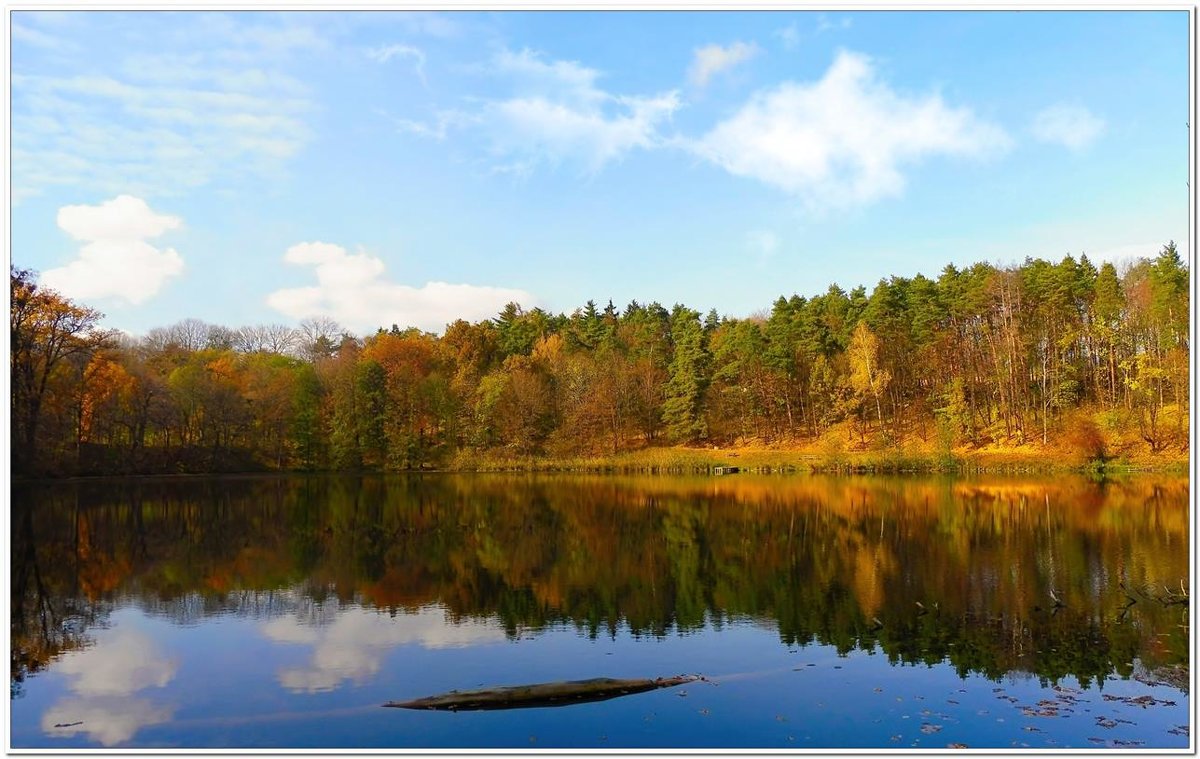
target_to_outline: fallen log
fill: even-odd
[[[383,707],[437,710],[481,710],[559,706],[577,703],[599,701],[660,688],[672,687],[704,679],[696,674],[672,677],[651,679],[624,679],[604,678],[488,688],[469,691],[458,691],[402,702],[386,702]]]

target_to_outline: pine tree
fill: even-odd
[[[669,367],[669,378],[663,410],[663,419],[671,438],[680,442],[694,442],[706,436],[707,428],[701,412],[705,393],[709,380],[709,358],[706,337],[701,325],[699,313],[678,305],[672,314],[672,338],[674,345],[674,357]]]

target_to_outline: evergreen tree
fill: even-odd
[[[671,316],[671,334],[674,347],[674,355],[669,368],[669,376],[662,416],[669,435],[673,440],[681,442],[694,442],[706,437],[707,428],[701,412],[705,393],[709,380],[708,371],[710,363],[705,332],[701,326],[699,312],[677,305]]]

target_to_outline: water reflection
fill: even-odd
[[[1187,605],[1174,590],[1188,574],[1187,482],[1138,480],[1104,485],[1068,478],[1045,481],[740,477],[717,479],[424,476],[387,478],[255,478],[58,486],[14,491],[12,564],[12,688],[54,659],[82,674],[93,667],[72,658],[96,653],[106,638],[95,629],[121,603],[186,624],[220,613],[262,617],[261,634],[275,642],[312,647],[307,663],[278,672],[279,683],[293,692],[315,692],[371,678],[389,649],[411,643],[430,647],[466,644],[565,622],[591,635],[611,635],[619,628],[654,637],[747,616],[772,626],[786,645],[816,641],[844,650],[881,650],[896,663],[949,661],[963,674],[1031,673],[1048,682],[1072,674],[1085,685],[1094,680],[1188,661]],[[135,675],[152,687],[167,671],[150,665]]]
[[[356,606],[345,606],[335,610],[331,621],[324,624],[307,621],[295,612],[265,622],[261,628],[263,635],[275,642],[308,646],[313,650],[307,666],[282,669],[278,674],[278,683],[288,691],[309,693],[333,690],[347,680],[361,685],[379,672],[383,657],[392,649],[400,645],[416,644],[426,648],[450,648],[504,640],[504,634],[496,625],[475,621],[464,621],[451,625],[443,612],[436,609],[421,609],[412,613],[400,613],[390,616]]]
[[[82,732],[108,748],[127,741],[142,727],[171,721],[175,708],[152,697],[136,696],[139,691],[164,687],[174,678],[177,666],[150,637],[131,627],[99,631],[90,647],[66,652],[55,669],[68,678],[67,688],[72,695],[60,699],[46,710],[41,721],[42,731],[48,735],[68,738]]]

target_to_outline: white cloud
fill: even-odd
[[[812,207],[850,207],[901,194],[906,184],[901,168],[933,154],[984,157],[1007,150],[1011,141],[1002,129],[977,118],[969,109],[949,107],[937,93],[914,98],[897,92],[878,79],[868,57],[842,51],[819,82],[809,83],[786,82],[756,94],[735,114],[699,140],[685,143],[691,150],[733,174],[756,179],[800,197]]]
[[[403,328],[413,326],[430,331],[440,331],[447,324],[459,318],[475,321],[493,317],[509,302],[533,303],[532,295],[522,290],[431,281],[419,288],[387,281],[384,277],[385,266],[382,260],[363,252],[350,254],[342,246],[320,242],[305,242],[287,249],[284,260],[294,265],[314,267],[317,286],[280,289],[268,294],[267,304],[286,315],[297,319],[320,315],[328,316],[351,328],[366,332],[395,323]]]
[[[435,140],[440,142],[445,140],[451,128],[455,128],[479,122],[478,117],[456,110],[444,110],[435,112],[433,123],[400,118],[394,119],[396,125],[399,130]]]
[[[166,686],[175,676],[178,664],[163,653],[152,639],[137,630],[117,628],[99,632],[94,646],[69,652],[62,657],[56,670],[68,679],[68,688],[74,695],[60,699],[43,713],[41,726],[44,733],[54,737],[69,737],[81,732],[105,746],[113,746],[129,740],[144,726],[167,722],[172,718],[175,708],[160,701],[133,697],[138,691]]]
[[[750,59],[761,51],[756,44],[738,41],[726,47],[714,44],[694,49],[693,61],[689,70],[689,80],[697,87],[705,87],[714,75],[728,70]]]
[[[1082,151],[1095,142],[1101,135],[1105,128],[1104,120],[1091,113],[1088,109],[1078,106],[1060,104],[1044,109],[1035,115],[1031,127],[1032,134],[1040,141],[1063,145],[1073,151]]]
[[[172,248],[160,250],[145,241],[182,226],[181,218],[156,213],[141,199],[127,195],[122,195],[96,206],[77,205],[61,207],[57,215],[57,225],[75,239],[86,243],[78,252],[77,258],[64,266],[47,270],[41,276],[42,284],[68,297],[87,301],[102,298],[116,298],[138,305],[156,294],[169,279],[180,274],[185,266],[182,257]]]
[[[555,166],[566,163],[579,167],[585,173],[592,174],[635,149],[650,149],[662,143],[657,129],[682,105],[676,90],[647,96],[612,94],[596,85],[602,73],[572,61],[548,61],[528,48],[519,52],[503,50],[493,58],[485,72],[508,79],[513,93],[505,99],[479,99],[480,105],[471,112],[455,112],[453,120],[439,120],[437,128],[419,121],[407,120],[400,126],[408,132],[444,139],[447,126],[478,129],[489,146],[494,170],[524,175],[540,164]]]
[[[127,742],[143,727],[169,722],[174,717],[174,708],[142,698],[102,698],[65,698],[55,703],[44,712],[41,721],[42,730],[46,735],[56,738],[67,738],[82,732],[107,748]]]
[[[505,640],[504,632],[498,625],[467,621],[451,624],[443,612],[433,608],[421,609],[415,613],[390,616],[360,608],[342,608],[330,624],[323,626],[307,625],[294,615],[277,618],[262,626],[264,636],[276,642],[313,646],[312,657],[306,665],[281,669],[278,674],[279,683],[289,691],[308,693],[333,690],[346,680],[362,684],[378,673],[385,654],[397,646],[414,644],[431,649],[461,647]]]
[[[13,42],[21,42],[36,47],[55,52],[78,50],[78,46],[71,42],[49,34],[32,27],[14,21],[11,25],[11,34]]]
[[[106,633],[91,647],[72,651],[64,655],[57,668],[58,672],[72,679],[70,690],[83,696],[102,695],[126,696],[148,687],[163,687],[174,677],[177,665],[160,652],[154,641],[144,634],[132,629],[118,629]]]
[[[426,82],[424,69],[426,61],[426,54],[418,48],[402,44],[393,44],[374,48],[368,49],[365,54],[373,60],[381,64],[385,64],[393,58],[397,57],[410,59],[414,61],[414,69],[422,82]]]
[[[282,176],[289,160],[312,138],[305,118],[315,107],[306,84],[281,72],[282,63],[299,52],[315,54],[328,45],[313,26],[298,24],[281,15],[263,15],[276,21],[250,24],[223,14],[199,13],[185,27],[161,26],[144,19],[122,31],[104,28],[99,14],[74,14],[83,19],[60,42],[82,49],[76,41],[90,33],[100,37],[114,33],[113,48],[122,52],[116,57],[86,60],[87,75],[14,72],[11,81],[12,149],[12,185],[16,198],[30,197],[56,185],[163,197],[218,182],[227,184]],[[86,70],[78,52],[76,70]],[[41,32],[38,41],[49,44],[49,38]]]
[[[836,20],[832,20],[824,13],[817,15],[817,24],[816,33],[821,34],[832,30],[849,29],[852,25],[852,18],[848,16],[842,16]]]

